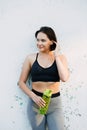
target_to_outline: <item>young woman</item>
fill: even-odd
[[[59,43],[57,43],[57,39],[55,33],[53,29],[49,27],[41,27],[40,30],[36,31],[35,36],[37,41],[36,42],[38,50],[38,52],[34,54],[29,54],[26,58],[24,62],[21,74],[19,80],[19,85],[22,90],[28,95],[30,99],[29,112],[28,114],[32,128],[32,130],[46,130],[46,125],[48,128],[48,130],[64,130],[64,119],[63,115],[61,102],[60,87],[60,80],[64,82],[68,80],[69,76],[67,61],[66,57],[62,54],[59,53]],[[50,89],[52,92],[52,94],[50,104],[47,113],[44,115],[40,114],[38,111],[38,110],[40,107],[44,107],[46,103],[43,99],[42,97],[43,93],[46,89]],[[31,74],[32,82],[32,89],[30,90],[28,86],[27,87],[26,82],[30,74]]]

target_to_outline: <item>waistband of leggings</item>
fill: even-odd
[[[42,97],[43,95],[44,94],[33,89],[31,90],[37,95]],[[51,98],[57,97],[60,96],[60,92],[59,92],[52,94]]]

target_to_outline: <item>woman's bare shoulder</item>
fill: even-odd
[[[29,60],[32,59],[36,57],[37,53],[30,53],[32,54],[29,54],[25,57]]]
[[[31,53],[33,54],[28,54],[25,59],[32,64],[35,60],[36,58],[37,53]]]

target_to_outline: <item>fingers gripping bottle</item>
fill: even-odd
[[[40,107],[39,109],[39,113],[42,114],[46,114],[50,103],[52,92],[52,91],[48,89],[47,88],[44,92],[42,97],[46,103],[44,107]]]

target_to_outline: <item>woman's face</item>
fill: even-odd
[[[37,35],[37,39],[36,37],[37,41],[37,46],[39,50],[39,51],[44,52],[50,51],[50,45],[52,45],[52,41],[48,38],[46,34],[42,32],[39,32]]]

